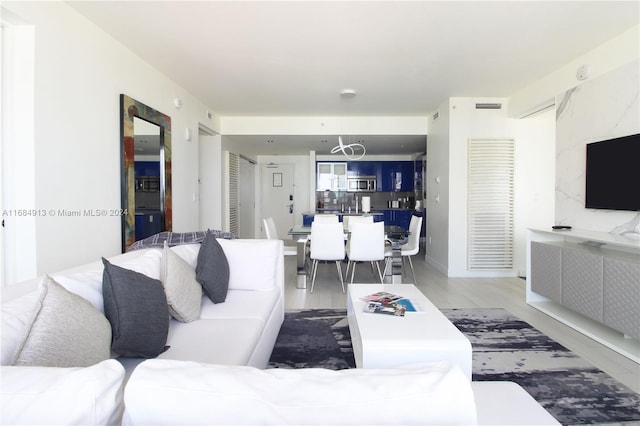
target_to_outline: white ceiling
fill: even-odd
[[[506,97],[607,40],[639,23],[639,1],[353,1],[71,1],[74,8],[197,97],[217,114],[223,116],[426,116],[448,97]],[[339,92],[346,88],[357,90],[354,99],[341,99]]]

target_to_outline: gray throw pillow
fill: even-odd
[[[112,350],[123,357],[144,358],[153,358],[165,351],[170,318],[167,302],[163,287],[160,281],[140,273],[122,268],[112,264],[103,257],[104,270],[103,277],[103,294],[105,313],[112,327]]]
[[[224,251],[211,232],[208,231],[201,245],[198,255],[196,269],[196,279],[203,287],[204,292],[213,303],[220,303],[225,302],[229,284],[229,277],[230,273],[228,261]]]
[[[196,320],[200,317],[202,296],[203,289],[199,282],[196,281],[194,269],[184,260],[170,249],[165,241],[161,266],[161,281],[164,286],[165,292],[167,299],[169,311],[176,320],[183,322],[190,322]]]
[[[23,339],[11,364],[21,366],[68,367],[88,367],[110,358],[111,327],[104,315],[85,299],[67,290],[47,275],[41,282],[37,303],[29,322]]]

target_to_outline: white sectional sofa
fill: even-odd
[[[165,283],[169,311],[165,314],[169,323],[166,344],[169,347],[153,359],[125,358],[109,353],[107,359],[86,366],[56,367],[16,365],[16,353],[26,349],[65,365],[74,353],[85,351],[86,330],[99,341],[100,333],[92,331],[105,325],[100,317],[106,311],[103,297],[104,262],[96,262],[49,275],[67,291],[61,290],[46,279],[37,279],[2,289],[2,353],[0,424],[96,425],[202,424],[557,424],[557,422],[520,387],[512,383],[471,383],[455,365],[422,365],[386,370],[265,369],[284,318],[284,257],[282,240],[217,240],[229,264],[228,289],[224,303],[213,303],[205,294],[200,297],[197,313],[181,310],[179,298],[187,294],[175,295]],[[170,281],[166,259],[177,255],[190,276],[198,263],[201,244],[172,246],[171,255],[158,248],[143,249],[108,258],[108,263],[154,279]],[[49,304],[49,294],[73,294],[73,305]],[[92,317],[74,329],[73,313],[89,312]],[[168,319],[170,311],[188,322]],[[68,330],[78,330],[77,340]]]

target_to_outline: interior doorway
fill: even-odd
[[[295,220],[294,211],[294,164],[275,164],[271,163],[262,165],[261,174],[261,184],[262,214],[263,218],[273,217],[275,223],[278,236],[282,239],[288,239],[288,232],[294,225]]]

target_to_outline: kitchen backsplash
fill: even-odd
[[[354,210],[356,196],[358,201],[358,208],[361,209],[361,201],[363,196],[368,196],[371,200],[371,209],[402,208],[413,209],[415,206],[415,195],[414,191],[406,192],[363,192],[355,193],[339,191],[316,191],[316,208],[320,208],[324,209],[331,208],[341,209],[343,204],[346,211],[350,207]],[[393,202],[397,202],[397,208],[395,205]]]

